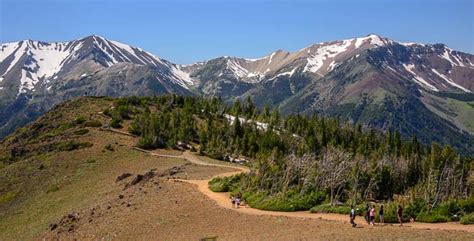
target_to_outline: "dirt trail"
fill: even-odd
[[[348,215],[335,214],[311,213],[307,211],[286,212],[276,211],[268,211],[256,209],[250,207],[232,208],[228,193],[219,193],[211,191],[208,186],[208,182],[215,177],[220,177],[229,176],[250,171],[248,167],[243,166],[241,167],[223,164],[215,164],[202,161],[187,150],[180,155],[171,155],[161,154],[135,147],[133,149],[147,153],[154,156],[174,158],[181,158],[198,165],[231,168],[237,169],[238,171],[222,173],[205,180],[184,180],[180,179],[174,181],[180,181],[196,185],[199,191],[218,204],[220,207],[251,215],[260,215],[279,216],[309,219],[321,219],[331,221],[345,222],[348,223],[349,221]],[[462,225],[458,223],[451,222],[445,223],[427,223],[411,222],[404,224],[404,228],[408,227],[420,229],[436,229],[441,230],[464,231],[471,233],[474,233],[474,225]],[[368,226],[363,218],[359,216],[355,219],[358,226]],[[388,226],[398,226],[398,224],[385,224]],[[115,133],[124,134],[124,132],[118,131],[114,131]]]
[[[211,191],[208,186],[208,182],[213,178],[206,180],[178,180],[196,185],[197,185],[199,191],[206,195],[209,198],[214,201],[220,206],[224,208],[251,215],[264,215],[311,219],[322,219],[332,221],[345,222],[349,221],[348,215],[336,214],[326,214],[310,213],[307,211],[287,212],[275,211],[268,211],[256,209],[248,207],[232,208],[228,193],[219,193]],[[404,227],[408,227],[420,229],[428,229],[451,230],[471,232],[474,232],[474,225],[462,225],[454,222],[444,223],[424,223],[412,222],[404,224]],[[246,167],[239,167],[222,164],[215,164],[204,162],[200,160],[190,152],[186,151],[180,156],[157,154],[159,153],[148,152],[152,155],[164,157],[183,158],[198,165],[221,167],[230,167],[238,170],[238,171],[219,174],[213,177],[231,176],[243,172],[247,172],[250,170]],[[356,220],[359,226],[368,226],[362,217],[357,217]],[[399,224],[386,224],[396,226]]]

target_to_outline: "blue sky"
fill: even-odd
[[[398,41],[432,43],[444,43],[452,48],[474,54],[474,0],[402,0],[398,1],[382,0],[322,0],[318,1],[290,0],[269,1],[261,0],[176,0],[172,1],[130,0],[103,1],[85,0],[81,1],[53,0],[0,0],[0,43],[28,39],[50,41],[70,40],[94,34],[140,47],[175,63],[189,63],[224,55],[253,58],[260,57],[278,49],[294,51],[313,43],[364,36],[370,33],[375,33]]]

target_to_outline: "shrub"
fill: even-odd
[[[112,117],[112,111],[108,108],[104,110],[103,113],[103,114],[107,116]]]
[[[349,214],[351,209],[351,207],[347,205],[339,205],[337,206],[329,204],[321,204],[323,205],[316,206],[310,209],[311,212],[314,213],[330,213],[345,214]],[[363,210],[359,210],[358,215],[363,215]]]
[[[120,128],[122,127],[121,124],[120,124],[122,120],[121,117],[117,116],[118,115],[113,115],[112,119],[110,123],[110,127],[115,128]]]
[[[102,125],[102,123],[101,122],[96,120],[91,120],[93,121],[86,121],[84,124],[85,127],[101,127]]]
[[[93,143],[87,142],[77,142],[72,140],[72,141],[57,143],[55,145],[57,150],[62,151],[72,151],[77,149],[81,149],[91,147],[93,146]]]
[[[458,201],[459,208],[465,213],[473,213],[474,211],[474,196],[470,196],[470,197],[466,199],[462,199]]]
[[[474,213],[470,213],[470,214],[465,215],[460,219],[460,223],[465,225],[470,224],[474,224]]]
[[[86,120],[84,117],[80,116],[76,118],[73,122],[74,124],[78,125],[83,124]]]
[[[458,201],[454,200],[451,200],[444,202],[433,210],[440,214],[449,217],[454,217],[454,215],[460,215],[461,213],[461,209],[459,205]],[[456,221],[458,220],[454,220],[452,221]]]
[[[415,200],[407,205],[404,212],[410,217],[414,217],[413,218],[417,217],[419,213],[428,209],[428,205],[426,201],[424,199],[420,198],[416,198]]]
[[[126,119],[127,120],[131,119],[130,115],[132,112],[132,111],[129,105],[121,105],[117,107],[117,111],[122,119]]]
[[[113,146],[111,145],[113,144],[108,144],[104,147],[106,150],[113,151],[115,150]]]
[[[77,135],[83,135],[89,132],[89,130],[87,129],[81,129],[74,131],[74,134]]]
[[[280,193],[276,194],[272,196],[268,196],[266,193],[260,192],[246,192],[242,195],[244,199],[251,207],[264,210],[277,211],[295,211],[308,210],[312,207],[317,205],[323,202],[326,197],[326,193],[322,192],[313,192],[306,194],[299,194],[297,190],[291,190],[284,194]]]
[[[9,201],[13,200],[16,196],[17,194],[14,192],[7,192],[5,193],[0,195],[0,204],[9,202]]]
[[[138,136],[140,136],[142,133],[140,129],[140,128],[137,123],[133,122],[130,125],[129,129],[128,127],[128,132],[131,134]]]
[[[420,213],[419,214],[416,218],[417,221],[422,222],[431,223],[446,222],[450,221],[449,217],[445,215],[438,211],[434,211],[430,212],[426,211],[424,211]]]
[[[226,177],[218,177],[211,180],[210,180],[208,184],[210,189],[215,192],[228,192],[237,189],[238,186],[241,179],[242,175],[232,175],[234,176]]]
[[[150,135],[145,135],[147,136],[140,136],[137,145],[138,147],[149,150],[157,148],[157,146],[154,140]]]
[[[59,187],[57,186],[53,186],[49,188],[46,192],[47,193],[55,192],[59,190]]]
[[[93,159],[89,159],[85,161],[87,162],[85,163],[92,164],[90,163],[94,163],[97,161]]]

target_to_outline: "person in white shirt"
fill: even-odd
[[[355,210],[353,205],[351,206],[350,217],[350,222],[352,226],[352,227],[356,227],[358,225],[355,222],[355,217],[356,215]]]

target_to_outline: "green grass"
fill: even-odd
[[[87,129],[80,129],[73,132],[75,135],[83,135],[88,133],[90,131]]]
[[[53,186],[49,188],[46,192],[46,193],[50,193],[58,191],[60,188],[57,186]]]
[[[423,211],[425,212],[421,212],[416,218],[416,221],[420,222],[431,223],[447,222],[450,221],[450,218],[444,214],[440,212],[436,211],[429,212],[427,211]]]
[[[60,151],[72,151],[74,150],[87,148],[93,146],[93,143],[89,142],[80,142],[75,140],[71,140],[69,141],[57,143],[55,145],[56,149]]]
[[[460,223],[465,225],[470,224],[474,224],[474,213],[469,213],[471,214],[468,214],[464,216],[460,219]]]
[[[7,192],[1,195],[0,196],[0,204],[3,204],[9,202],[14,199],[17,195],[17,193],[10,191],[11,192]]]
[[[240,175],[236,175],[228,177],[218,177],[211,180],[210,180],[208,184],[210,189],[215,192],[227,192],[235,190],[238,186],[242,176],[242,174],[238,174]]]
[[[246,201],[251,207],[263,210],[276,211],[297,211],[308,210],[312,207],[321,203],[325,200],[327,194],[319,192],[314,192],[307,194],[301,195],[295,191],[289,191],[284,194],[280,193],[275,195],[270,195],[270,197],[267,193],[259,192],[244,192],[243,197]]]

